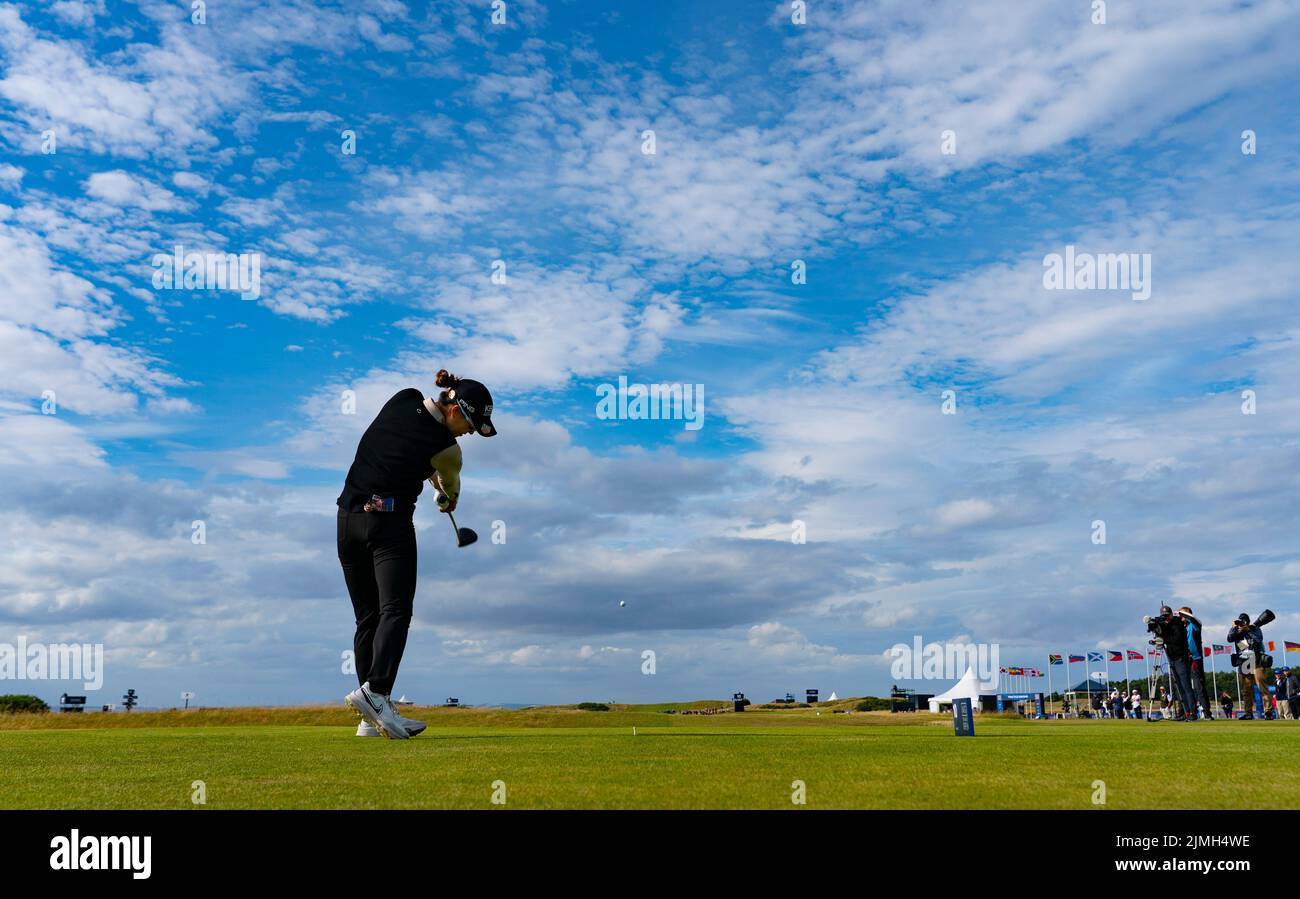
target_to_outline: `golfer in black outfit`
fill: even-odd
[[[396,393],[383,407],[362,437],[338,502],[337,551],[355,613],[354,659],[360,687],[345,698],[363,717],[357,735],[406,739],[424,730],[424,723],[401,717],[389,699],[405,647],[416,585],[417,551],[412,514],[426,478],[438,489],[439,510],[454,512],[460,490],[461,453],[456,439],[470,433],[494,436],[491,395],[484,385],[440,370],[435,382],[444,389],[436,400],[411,387]]]

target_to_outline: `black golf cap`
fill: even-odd
[[[486,386],[480,382],[469,379],[459,379],[447,391],[448,398],[456,403],[474,428],[481,435],[487,437],[494,436],[497,432],[491,420],[493,408],[492,397]]]

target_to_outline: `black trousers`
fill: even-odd
[[[391,694],[405,648],[413,607],[417,569],[416,539],[411,515],[398,512],[376,512],[350,511],[340,508],[338,514],[338,555],[354,611],[356,626],[354,641],[355,664],[359,683],[369,682],[371,691],[385,695]]]
[[[1194,704],[1198,703],[1204,708],[1206,717],[1212,717],[1212,703],[1207,694],[1205,686],[1205,676],[1203,668],[1203,661],[1193,658],[1189,662],[1189,680],[1194,698]]]
[[[1173,698],[1179,702],[1182,713],[1191,716],[1196,714],[1196,699],[1192,690],[1191,677],[1191,661],[1189,657],[1173,658],[1168,658],[1170,681],[1173,688]]]

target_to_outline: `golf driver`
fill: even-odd
[[[456,533],[458,547],[464,547],[472,544],[476,542],[478,538],[477,532],[470,528],[459,528],[456,524],[454,517],[451,512],[447,512],[449,518]],[[447,503],[446,495],[440,494],[437,497],[437,503],[440,509],[444,509]]]
[[[451,513],[447,513],[450,520],[456,533],[458,546],[463,548],[477,541],[478,537],[477,533],[471,528],[461,528],[457,527],[454,517]]]

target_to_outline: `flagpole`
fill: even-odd
[[[1151,662],[1151,652],[1149,648],[1144,654],[1144,665],[1147,669],[1147,690],[1148,694],[1147,699],[1148,704],[1147,709],[1148,719],[1152,708],[1151,701],[1153,697]]]
[[[1126,675],[1125,679],[1126,683],[1126,699],[1129,694],[1131,694],[1131,683],[1129,671],[1129,650],[1126,646],[1123,650]]]
[[[1052,686],[1051,673],[1052,661],[1049,653],[1047,670],[1048,688],[1047,701],[1048,703],[1049,715],[1052,711]]]
[[[1090,652],[1085,650],[1084,654],[1085,674],[1085,681],[1087,693],[1087,698],[1089,709],[1091,715],[1091,673],[1088,669],[1090,668]]]
[[[1204,655],[1202,659],[1201,680],[1202,691],[1209,706],[1204,711],[1205,716],[1213,716],[1213,699],[1208,695],[1208,691],[1204,691]],[[1207,647],[1203,647],[1203,654],[1208,655],[1213,663],[1213,645],[1212,643]],[[1193,695],[1197,692],[1193,683]],[[1196,672],[1193,671],[1193,677]]]

